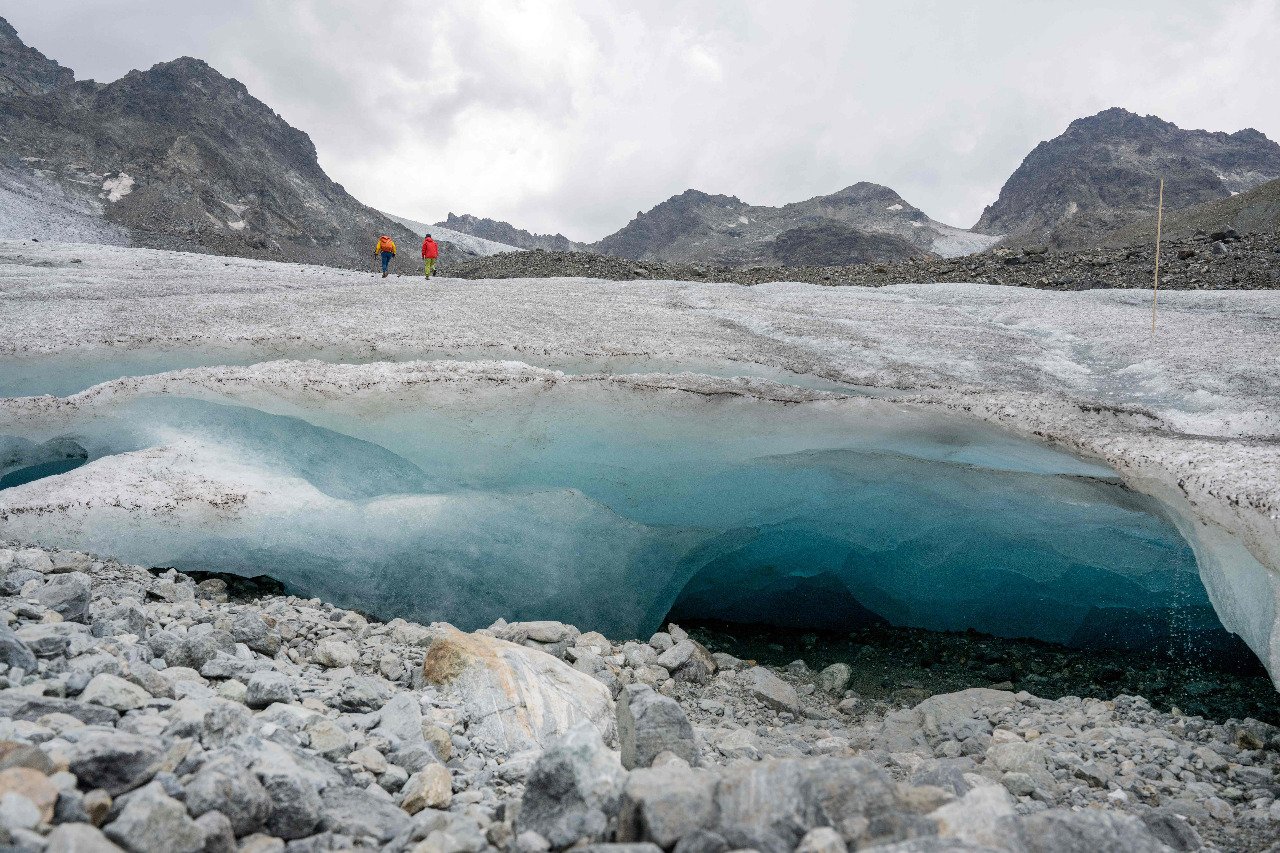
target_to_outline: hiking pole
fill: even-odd
[[[1152,336],[1156,331],[1157,308],[1161,238],[1164,178],[1160,178],[1155,253],[1155,258],[1153,286],[1152,317]]]

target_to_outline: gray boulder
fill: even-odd
[[[851,678],[852,670],[848,664],[840,663],[835,663],[823,669],[817,677],[817,684],[818,688],[832,695],[838,695],[844,692]]]
[[[900,827],[894,819],[899,808],[894,784],[882,770],[863,758],[840,758],[782,760],[731,767],[723,773],[716,795],[719,826],[715,829],[735,848],[754,848],[764,853],[791,853],[808,830],[820,826],[833,826],[850,847],[864,847],[879,841],[893,841]]]
[[[649,767],[660,752],[669,751],[695,767],[701,763],[700,752],[693,728],[683,710],[674,699],[657,693],[648,685],[632,684],[625,687],[616,704],[617,722],[622,765],[627,768]]]
[[[249,678],[247,685],[246,703],[250,708],[261,709],[278,702],[285,703],[293,702],[295,696],[290,679],[280,672],[267,670],[253,673]]]
[[[248,769],[248,762],[241,756],[230,752],[207,761],[186,785],[186,804],[191,814],[196,817],[218,810],[229,819],[236,837],[251,834],[263,827],[272,811],[272,802],[262,784]]]
[[[106,827],[105,832],[110,839],[133,853],[199,853],[204,849],[205,835],[195,821],[191,819],[182,803],[167,795],[159,783],[154,783],[132,794],[116,820]]]
[[[650,841],[668,849],[682,838],[697,830],[708,830],[715,825],[716,815],[715,789],[716,777],[710,771],[673,766],[638,769],[629,774],[624,788],[619,812],[617,836],[619,841]]]
[[[273,657],[280,650],[281,641],[278,633],[272,630],[258,613],[249,609],[243,609],[234,616],[229,632],[235,642],[243,643],[251,649]]]
[[[340,833],[357,838],[372,837],[383,843],[390,841],[409,824],[411,818],[391,801],[358,788],[336,786],[325,790],[321,796],[322,802],[323,828],[331,832]]]
[[[29,673],[35,671],[37,667],[37,662],[34,652],[6,625],[0,624],[0,662],[7,667],[18,667]]]
[[[71,572],[64,574],[50,575],[43,586],[35,593],[34,598],[44,606],[59,613],[64,620],[80,623],[87,622],[91,597],[91,581],[89,576],[82,572]]]
[[[46,715],[54,713],[62,713],[76,718],[89,725],[114,726],[119,720],[119,713],[109,708],[73,700],[50,697],[10,693],[0,695],[0,717],[33,722]]]
[[[1171,849],[1154,836],[1140,819],[1132,815],[1112,811],[1090,810],[1075,812],[1064,809],[1055,809],[1030,815],[1006,818],[1005,823],[1010,830],[1008,838],[1020,842],[1025,853],[1167,853]]]
[[[84,788],[102,788],[115,797],[147,783],[158,772],[164,752],[158,741],[122,731],[91,732],[72,745],[69,756],[69,768],[78,778]]]
[[[122,848],[111,841],[98,829],[89,823],[80,822],[59,824],[47,835],[47,845],[44,849],[44,853],[122,853]]]
[[[769,707],[782,711],[797,712],[799,705],[799,699],[795,689],[769,670],[759,665],[744,671],[741,675],[742,684],[748,694]]]
[[[266,831],[273,836],[290,840],[303,838],[312,834],[320,824],[323,805],[315,784],[306,774],[295,767],[287,767],[277,763],[272,766],[261,768],[259,773],[263,787],[272,805],[272,811],[266,825]]]
[[[517,832],[532,831],[546,839],[555,848],[566,847],[584,838],[590,841],[604,839],[611,818],[616,815],[626,775],[616,754],[606,748],[598,730],[587,721],[574,726],[536,761],[527,781],[518,816]]]
[[[347,712],[364,713],[375,711],[382,707],[393,695],[394,687],[384,680],[368,676],[356,676],[345,679],[337,698],[337,703],[340,709]]]

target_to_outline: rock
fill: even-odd
[[[755,666],[741,673],[742,683],[747,693],[769,707],[782,711],[796,712],[799,707],[799,700],[795,689],[769,670],[760,666]]]
[[[653,843],[599,843],[582,845],[573,849],[579,853],[662,853],[662,849]]]
[[[392,802],[358,788],[335,786],[322,791],[322,825],[324,829],[358,838],[371,837],[382,843],[390,841],[410,822],[409,816]]]
[[[1009,831],[1004,840],[1006,847],[1012,839],[1020,842],[1025,853],[1168,853],[1168,848],[1150,833],[1140,819],[1131,815],[1111,811],[1089,810],[1074,813],[1062,808],[1029,815],[1005,819],[1005,826]]]
[[[98,828],[86,823],[66,823],[53,828],[48,837],[44,853],[124,853],[123,849],[112,842]]]
[[[843,839],[837,831],[830,827],[818,827],[807,831],[796,848],[795,853],[847,853],[847,848]]]
[[[88,635],[88,629],[81,624],[69,622],[30,624],[16,631],[16,635],[38,658],[52,658],[66,655],[73,640]]]
[[[401,807],[410,815],[416,814],[426,808],[447,809],[452,799],[452,778],[449,770],[442,765],[434,764],[427,766],[410,776],[402,789],[400,801]]]
[[[225,815],[218,811],[210,811],[198,817],[195,822],[204,837],[204,845],[202,853],[237,853],[236,839],[231,822]]]
[[[827,693],[833,695],[843,694],[852,676],[852,671],[849,665],[842,663],[835,663],[823,669],[817,677],[817,687]]]
[[[424,739],[423,720],[418,700],[414,695],[407,693],[399,693],[391,698],[380,710],[377,731],[385,736],[393,737],[397,741],[403,743],[414,743]]]
[[[57,768],[46,752],[38,747],[30,744],[25,744],[13,741],[1,741],[0,746],[0,770],[12,768],[25,768],[37,771],[43,775],[48,775],[56,772]]]
[[[364,747],[349,754],[346,759],[354,765],[376,775],[386,772],[388,765],[386,757],[374,747]]]
[[[107,673],[101,673],[93,677],[80,695],[82,701],[103,706],[121,712],[137,709],[142,707],[153,698],[145,689],[120,677]]]
[[[83,572],[69,572],[71,573],[51,575],[40,589],[36,591],[34,598],[44,606],[60,614],[64,620],[81,623],[87,622],[91,595],[91,578]]]
[[[295,765],[282,762],[275,762],[269,765],[260,764],[256,769],[264,790],[271,804],[271,812],[265,826],[266,831],[272,836],[290,840],[304,838],[312,834],[321,822],[323,805],[315,780]]]
[[[101,826],[106,819],[113,804],[113,800],[110,794],[101,789],[94,789],[86,793],[83,798],[82,806],[93,826]]]
[[[148,782],[158,770],[164,753],[161,747],[155,740],[122,731],[90,732],[72,746],[69,752],[69,768],[79,779],[84,787],[101,788],[114,797],[118,796]]]
[[[729,760],[743,759],[755,761],[761,757],[759,739],[751,729],[744,728],[735,730],[721,738],[716,744],[716,749]]]
[[[243,643],[253,650],[273,657],[280,650],[280,635],[272,630],[258,613],[246,608],[236,613],[230,627],[230,634],[235,642]]]
[[[630,768],[651,766],[658,753],[669,751],[695,767],[701,763],[700,752],[693,728],[684,712],[675,700],[657,693],[651,687],[641,684],[632,684],[625,687],[616,705],[617,717],[617,731],[623,767]]]
[[[423,663],[424,682],[446,689],[457,699],[461,715],[469,721],[469,736],[483,738],[510,753],[548,746],[582,720],[590,721],[604,738],[612,738],[615,724],[612,698],[607,688],[589,675],[575,670],[546,653],[479,634],[465,634],[447,625],[438,630]]]
[[[352,743],[349,733],[333,721],[325,718],[319,718],[308,723],[304,730],[308,736],[310,748],[321,754],[332,758],[347,754],[351,751]]]
[[[577,635],[578,631],[575,627],[554,621],[544,620],[511,623],[502,628],[498,634],[501,639],[518,644],[528,640],[544,644],[555,644],[571,639]]]
[[[105,827],[105,833],[110,839],[133,853],[198,853],[203,850],[205,837],[199,826],[188,815],[183,804],[167,795],[158,783],[152,783],[131,795],[117,819]]]
[[[582,720],[540,756],[529,775],[518,815],[517,830],[537,832],[556,848],[567,847],[580,839],[599,840],[604,838],[610,817],[616,814],[626,775],[617,756],[606,748],[598,730],[589,720]]]
[[[1185,818],[1168,809],[1159,808],[1146,811],[1140,815],[1141,820],[1154,837],[1179,853],[1189,853],[1200,850],[1203,845],[1201,837]]]
[[[37,667],[36,656],[28,646],[6,625],[0,622],[0,663],[7,667],[17,667],[29,673],[35,671]]]
[[[25,767],[11,767],[0,772],[0,798],[9,794],[16,794],[26,799],[36,807],[41,821],[47,823],[52,820],[55,806],[59,795],[58,789],[44,773]]]
[[[186,806],[195,818],[216,810],[222,813],[230,820],[235,836],[248,835],[262,828],[272,811],[272,803],[266,791],[256,776],[249,772],[248,763],[244,758],[235,754],[228,754],[207,761],[186,785]]]
[[[972,688],[954,693],[935,695],[918,704],[913,711],[925,736],[931,743],[949,739],[962,742],[974,734],[989,734],[991,730],[990,722],[984,717],[978,716],[983,708],[1001,709],[1016,705],[1016,697],[1012,692],[982,688]]]
[[[348,644],[335,640],[324,640],[317,644],[312,654],[313,661],[326,668],[339,668],[353,666],[359,659],[358,653]]]
[[[345,712],[364,713],[378,710],[390,699],[394,692],[394,687],[383,679],[366,676],[355,676],[344,679],[342,687],[337,698],[338,707]]]
[[[285,703],[293,702],[295,696],[290,679],[282,673],[268,670],[254,673],[250,676],[247,684],[246,703],[250,708],[261,709],[278,702]]]
[[[986,750],[986,764],[1006,774],[1019,774],[1027,776],[1034,787],[1048,788],[1054,785],[1052,776],[1048,773],[1047,753],[1043,748],[1033,743],[1016,741],[1012,742],[994,744]],[[1014,793],[1022,795],[1032,793],[1024,790],[1016,791],[1010,790]]]
[[[968,792],[961,798],[936,809],[928,815],[937,822],[939,836],[946,838],[951,838],[977,845],[1001,849],[1007,830],[1000,824],[1004,818],[1014,814],[1014,801],[1003,788],[992,785],[984,785]]]
[[[717,833],[707,830],[695,830],[681,838],[674,848],[672,853],[725,853],[729,850],[728,842]]]
[[[65,714],[76,718],[88,725],[114,726],[119,719],[119,714],[111,709],[78,701],[48,697],[8,693],[0,693],[0,717],[34,722],[49,714]]]
[[[753,848],[764,853],[791,853],[808,830],[820,826],[833,826],[850,847],[863,847],[875,837],[870,828],[874,825],[878,834],[886,829],[885,819],[895,811],[896,795],[893,784],[884,772],[864,758],[781,759],[729,768],[723,772],[716,795],[720,823],[715,829],[732,847]]]
[[[628,775],[620,804],[617,836],[619,841],[651,841],[667,850],[684,836],[696,830],[710,829],[715,824],[716,814],[715,792],[716,778],[711,772],[676,766],[638,769]]]
[[[41,821],[41,812],[39,807],[29,799],[20,794],[10,792],[0,795],[0,837],[4,836],[6,830],[11,834],[21,831],[33,830]]]

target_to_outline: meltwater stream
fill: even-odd
[[[90,457],[87,465],[0,491],[0,535],[101,552],[146,564],[273,575],[295,590],[378,615],[479,627],[498,619],[559,619],[618,638],[648,635],[666,616],[829,629],[879,622],[938,630],[969,630],[1091,647],[1144,648],[1173,642],[1200,649],[1228,640],[1209,603],[1190,548],[1152,500],[1124,489],[1111,469],[965,419],[867,398],[783,402],[731,390],[683,389],[607,379],[546,379],[439,382],[353,395],[223,391],[198,399],[174,395],[111,398],[23,426],[25,443],[74,440]]]

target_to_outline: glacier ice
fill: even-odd
[[[1138,645],[1163,641],[1171,632],[1208,637],[1218,627],[1190,547],[1156,501],[1125,489],[1112,469],[969,419],[920,407],[802,390],[770,382],[687,376],[578,377],[512,364],[327,365],[313,362],[179,373],[139,386],[124,382],[6,419],[31,442],[67,435],[89,450],[90,465],[0,492],[0,533],[157,564],[272,574],[303,594],[320,595],[369,612],[480,627],[498,618],[557,618],[620,638],[650,632],[669,613],[811,626],[855,618],[883,618],[900,625],[982,631],[1080,644]],[[342,376],[341,393],[314,376]]]

